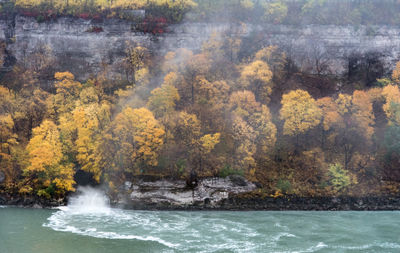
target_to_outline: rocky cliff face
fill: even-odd
[[[66,18],[60,18],[55,21],[39,23],[33,18],[17,16],[12,18],[0,20],[0,39],[7,42],[8,59],[21,60],[41,45],[48,45],[52,50],[58,64],[55,68],[58,72],[68,70],[72,72],[80,79],[87,79],[91,73],[97,74],[101,67],[102,63],[115,64],[123,57],[127,41],[134,44],[138,43],[149,48],[154,54],[162,54],[168,51],[183,47],[193,50],[199,50],[203,42],[214,32],[227,32],[231,35],[237,35],[243,37],[254,36],[259,45],[277,45],[285,50],[289,56],[300,66],[310,71],[317,71],[317,64],[323,64],[331,66],[326,71],[333,74],[344,74],[348,69],[351,55],[364,55],[377,52],[380,59],[386,67],[391,66],[399,59],[400,51],[400,27],[390,27],[312,26],[253,25],[247,23],[245,31],[238,25],[223,23],[187,23],[169,26],[163,35],[152,35],[137,31],[134,24],[128,21],[112,19],[100,21]],[[101,27],[101,31],[93,32],[94,28]],[[8,60],[8,65],[12,64],[12,60]]]
[[[196,208],[200,209],[207,208],[221,208],[222,203],[230,197],[234,196],[241,193],[247,193],[257,189],[254,184],[239,176],[232,176],[225,178],[208,178],[200,180],[194,188],[189,188],[184,180],[171,180],[143,181],[142,180],[132,183],[126,181],[125,189],[122,189],[117,200],[115,200],[115,205],[127,208],[140,209],[187,209]]]

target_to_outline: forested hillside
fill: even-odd
[[[3,71],[0,82],[0,191],[18,195],[37,195],[44,198],[61,198],[76,188],[77,174],[90,175],[92,183],[105,185],[111,192],[116,192],[127,181],[143,176],[184,179],[241,175],[258,184],[254,196],[277,196],[293,194],[299,196],[323,196],[346,195],[357,196],[398,194],[400,179],[400,62],[390,70],[375,71],[373,63],[343,77],[325,73],[328,62],[314,62],[313,72],[296,65],[279,45],[269,46],[254,46],[250,37],[213,33],[197,52],[182,48],[159,56],[141,45],[127,45],[120,67],[123,76],[115,76],[106,63],[100,71],[87,80],[79,82],[68,68],[60,72],[51,72],[55,60],[51,55],[51,49],[45,45]],[[115,17],[127,9],[149,9],[150,13],[169,13],[164,16],[151,16],[155,18],[163,17],[170,22],[181,22],[185,12],[192,19],[207,19],[216,5],[227,6],[231,12],[240,10],[243,15],[259,10],[258,5],[263,6],[263,13],[256,17],[267,19],[262,22],[292,23],[291,11],[301,3],[302,21],[308,11],[320,10],[324,19],[317,22],[335,23],[322,11],[333,3],[342,6],[340,1],[240,1],[230,4],[225,1],[99,1],[18,1],[12,6],[24,15],[42,16],[49,12],[59,15],[81,15],[87,12],[89,19],[100,13],[105,18]],[[349,1],[349,10],[358,11],[357,25],[367,20],[360,8],[373,8],[373,1]],[[373,24],[397,22],[398,14],[376,20]],[[400,8],[400,3],[388,0],[388,6]],[[0,51],[3,66],[5,52],[4,45]],[[239,22],[244,16],[237,15]],[[319,17],[308,13],[308,17]]]

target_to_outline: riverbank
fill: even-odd
[[[336,197],[308,197],[286,196],[275,198],[271,197],[261,198],[247,198],[231,197],[223,201],[218,205],[210,205],[207,203],[196,203],[192,205],[180,206],[165,202],[156,204],[138,203],[122,204],[114,203],[112,206],[125,209],[138,210],[170,210],[193,211],[209,210],[232,211],[323,211],[387,211],[400,210],[400,197],[394,197],[390,196],[382,197],[350,197],[346,196]],[[36,208],[51,208],[66,205],[66,202],[48,201],[40,199],[24,198],[20,198],[6,199],[0,195],[0,205]]]
[[[124,209],[139,210],[217,210],[240,211],[265,210],[271,211],[290,210],[315,211],[324,211],[355,210],[359,211],[374,210],[400,210],[400,196],[374,196],[362,197],[344,196],[308,197],[292,195],[283,195],[275,197],[257,194],[259,188],[253,183],[238,175],[234,175],[224,178],[204,178],[194,182],[189,182],[182,180],[143,177],[136,179],[132,182],[127,182],[118,189],[118,194],[111,197],[110,202],[111,206]],[[35,196],[24,196],[0,194],[0,205],[7,205],[38,208],[49,208],[67,205],[68,199],[85,192],[88,187],[78,187],[76,192],[63,199],[46,199]]]

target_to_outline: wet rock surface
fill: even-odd
[[[187,187],[185,181],[177,181],[161,180],[149,182],[143,181],[125,184],[126,192],[119,195],[119,200],[113,203],[117,207],[129,209],[148,210],[233,210],[238,211],[261,210],[272,210],[276,211],[283,210],[325,211],[352,210],[369,210],[373,211],[382,210],[400,210],[400,196],[387,196],[353,197],[346,196],[336,197],[301,197],[297,196],[265,197],[251,197],[251,194],[245,194],[257,189],[256,185],[240,177],[231,177],[226,179],[208,179],[200,180],[197,187],[191,189]]]
[[[53,199],[46,199],[40,198],[36,196],[21,196],[17,195],[1,194],[0,192],[0,205],[6,205],[22,207],[39,208],[49,208],[66,205],[66,199],[61,199],[57,200]]]
[[[176,180],[172,181],[164,180],[160,180],[152,182],[140,181],[131,184],[124,194],[120,194],[120,199],[115,205],[127,208],[179,208],[189,208],[193,207],[212,208],[218,208],[224,200],[235,194],[250,192],[256,189],[255,185],[241,177],[232,176],[225,178],[210,178],[199,180],[196,187],[192,188],[187,186],[187,182],[182,180]]]

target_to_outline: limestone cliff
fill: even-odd
[[[187,23],[169,26],[165,33],[156,35],[141,32],[136,29],[134,23],[127,21],[115,19],[109,19],[101,21],[88,20],[64,17],[53,21],[39,23],[33,18],[26,17],[18,16],[0,20],[0,38],[7,43],[7,56],[6,66],[12,65],[16,61],[20,60],[40,45],[48,45],[56,58],[57,65],[55,69],[59,71],[69,70],[82,80],[99,71],[101,63],[115,64],[123,57],[127,41],[140,44],[147,47],[155,54],[161,54],[177,48],[183,47],[193,50],[199,50],[203,42],[215,31],[220,33],[225,32],[243,37],[256,35],[257,41],[260,45],[277,45],[284,49],[297,65],[310,71],[315,71],[315,61],[328,63],[329,68],[325,70],[332,74],[345,74],[349,67],[349,56],[354,55],[364,55],[370,53],[376,53],[384,65],[389,68],[399,59],[400,49],[400,28],[382,26],[378,27],[328,26],[317,25],[297,26],[272,25],[264,24],[247,24],[245,30],[241,29],[243,25],[223,23]],[[93,32],[93,27],[100,28],[97,32]]]

